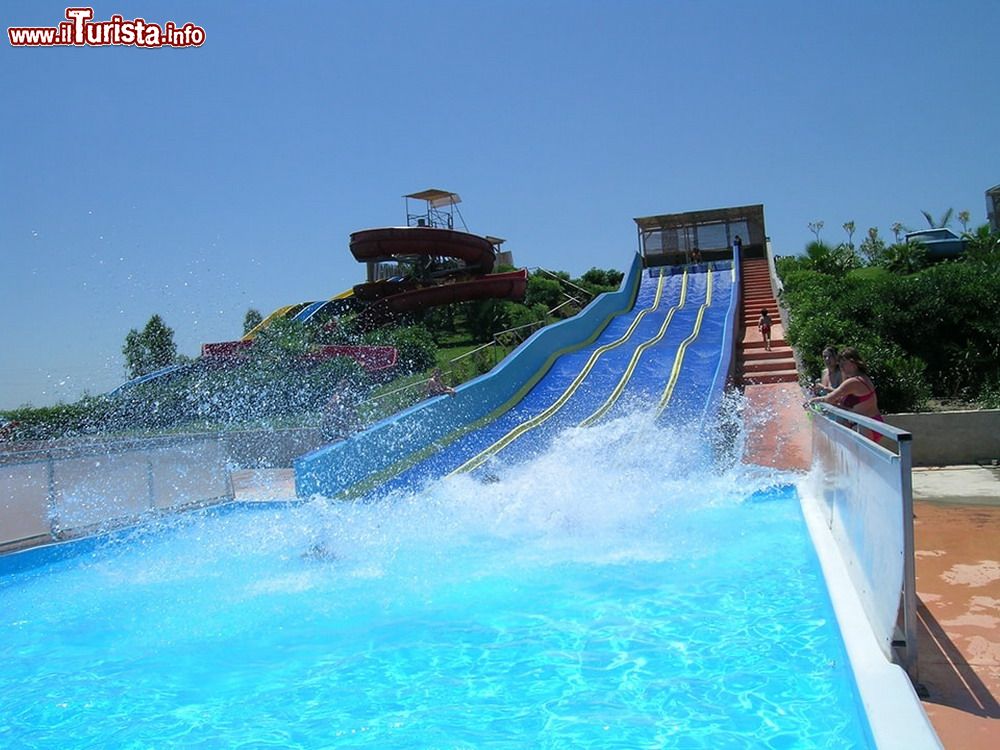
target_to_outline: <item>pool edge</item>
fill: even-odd
[[[800,504],[820,565],[874,743],[877,750],[944,750],[942,745],[905,671],[885,658],[873,633],[834,539],[824,522],[818,502],[806,478],[797,483]]]

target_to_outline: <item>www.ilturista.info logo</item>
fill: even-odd
[[[45,27],[9,27],[7,31],[11,45],[17,47],[58,46],[102,46],[117,45],[149,48],[201,46],[205,41],[206,35],[204,29],[190,22],[180,25],[168,21],[162,25],[139,18],[127,20],[122,16],[115,14],[108,21],[94,22],[94,9],[87,7],[70,7],[65,10],[66,21],[61,21],[57,26]]]

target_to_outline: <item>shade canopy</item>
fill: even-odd
[[[436,189],[428,189],[407,195],[403,197],[419,200],[426,200],[432,209],[460,203],[461,199],[457,193]]]

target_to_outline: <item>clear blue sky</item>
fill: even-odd
[[[238,339],[248,307],[266,314],[283,304],[329,297],[362,280],[364,270],[348,253],[348,236],[355,229],[404,223],[403,194],[432,186],[457,191],[470,231],[505,237],[517,263],[581,273],[591,267],[626,269],[636,248],[634,216],[762,202],[775,252],[796,253],[810,240],[809,221],[824,220],[823,239],[845,240],[841,224],[854,219],[860,236],[868,226],[924,225],[920,211],[970,210],[973,225],[985,222],[984,190],[1000,181],[999,2],[589,2],[127,2],[95,2],[95,17],[200,24],[208,37],[200,49],[12,48],[6,38],[0,46],[0,238],[4,319],[0,329],[0,408],[54,403],[108,390],[125,379],[121,347],[126,333],[158,312],[175,331],[180,352],[194,356],[203,342]],[[66,3],[5,1],[0,12],[3,26],[53,26],[63,19]]]

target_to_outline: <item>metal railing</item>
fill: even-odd
[[[825,521],[840,549],[871,626],[887,657],[896,660],[915,681],[917,674],[917,631],[912,486],[911,434],[880,421],[823,403],[813,405],[813,446],[814,468],[819,468],[820,493],[826,513]],[[878,442],[858,432],[862,429],[878,436]]]

